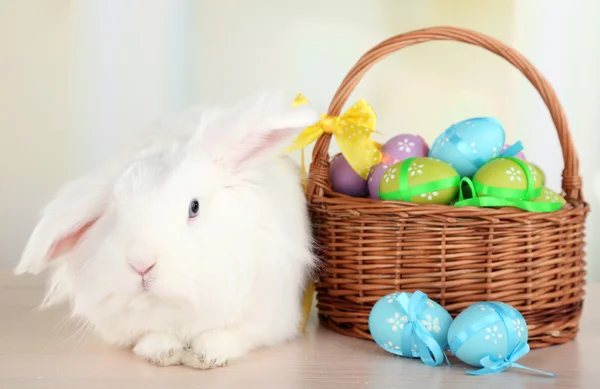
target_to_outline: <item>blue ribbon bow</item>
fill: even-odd
[[[513,157],[523,150],[523,146],[521,142],[519,141],[514,144],[506,149],[506,150],[499,155],[503,156],[508,157]]]
[[[450,364],[444,352],[436,340],[420,321],[417,316],[423,309],[428,298],[427,295],[420,291],[416,291],[410,297],[405,293],[401,293],[396,299],[407,314],[408,320],[404,327],[402,335],[402,344],[401,351],[403,355],[407,356],[412,355],[413,333],[415,336],[415,340],[418,350],[420,359],[428,366],[436,366],[441,364],[444,359]]]
[[[523,369],[543,374],[554,377],[557,375],[556,374],[526,367],[515,362],[527,354],[530,350],[529,345],[525,342],[519,342],[511,353],[506,357],[501,359],[490,356],[486,356],[479,361],[483,368],[473,371],[466,371],[467,374],[474,375],[482,375],[499,373],[511,367]]]

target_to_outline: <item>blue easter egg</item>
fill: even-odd
[[[368,322],[370,332],[373,338],[378,345],[387,351],[396,355],[416,358],[420,356],[418,350],[416,338],[414,332],[411,338],[408,355],[403,354],[403,342],[402,338],[403,332],[407,325],[409,319],[407,313],[396,299],[400,294],[404,293],[410,298],[413,293],[400,292],[387,295],[380,299],[373,307],[370,313]],[[432,336],[443,350],[448,348],[447,339],[447,333],[452,321],[451,315],[439,304],[427,298],[422,310],[416,316],[423,326]]]
[[[513,352],[518,343],[528,341],[528,330],[525,320],[519,311],[508,304],[497,302],[481,302],[472,305],[458,315],[451,324],[448,334],[448,342],[450,349],[457,358],[466,363],[473,366],[481,367],[480,361],[487,356],[500,359],[504,358]]]
[[[488,161],[500,155],[505,144],[505,133],[502,125],[498,120],[491,118],[484,117],[482,118],[473,118],[455,124],[450,127],[436,139],[430,150],[429,156],[443,161],[448,163],[464,177],[472,177],[475,172]]]

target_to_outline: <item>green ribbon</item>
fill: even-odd
[[[401,166],[399,173],[399,193],[401,200],[406,202],[410,202],[411,198],[413,197],[409,196],[408,175],[408,172],[411,164],[414,158],[409,158],[404,160]]]
[[[477,207],[513,207],[525,210],[531,212],[554,212],[559,210],[562,208],[562,204],[558,202],[534,202],[522,200],[508,199],[497,198],[487,196],[489,197],[478,197],[456,202],[453,206],[458,207],[472,206]]]
[[[463,207],[467,206],[482,207],[513,207],[532,212],[553,212],[562,208],[561,202],[532,202],[531,200],[541,196],[543,187],[534,188],[534,182],[532,174],[526,163],[519,159],[507,156],[503,156],[502,158],[511,160],[518,164],[524,172],[527,186],[525,190],[503,188],[482,184],[478,181],[472,180],[467,177],[462,179],[459,195],[459,201],[454,204],[455,207]],[[465,198],[464,191],[466,190],[465,186],[467,186],[471,192],[470,198]]]
[[[487,196],[503,198],[503,199],[528,200],[539,197],[542,193],[542,187],[534,188],[529,188],[524,190],[516,189],[501,188],[493,186],[482,184],[477,181],[472,181],[472,186],[474,187],[474,191],[480,196]]]
[[[528,166],[521,160],[514,157],[503,157],[506,159],[511,160],[519,165],[524,172],[526,177],[526,183],[527,185],[526,192],[522,199],[529,200],[537,196],[541,195],[541,187],[539,188],[539,192],[536,196],[532,193],[534,189],[533,184],[534,181],[530,170]]]
[[[466,176],[461,182],[461,186],[459,194],[459,201],[454,204],[455,207],[463,207],[467,206],[482,207],[513,207],[525,210],[531,212],[553,212],[561,209],[563,205],[559,202],[534,202],[526,200],[522,198],[508,198],[501,196],[515,191],[528,193],[534,195],[539,192],[537,196],[541,195],[541,188],[531,191],[521,191],[509,189],[492,187],[480,184],[472,181]],[[464,192],[464,185],[467,185],[471,191],[473,197],[465,199]],[[493,193],[496,195],[488,195],[478,198],[478,194],[488,194]],[[482,187],[485,193],[477,189]]]
[[[459,196],[459,201],[461,201],[465,200],[464,193],[464,187],[466,184],[469,188],[471,196],[466,197],[469,199],[473,197],[477,197],[477,192],[474,186],[474,183],[468,177],[464,177],[461,181],[460,185]]]
[[[460,176],[449,177],[439,180],[410,187],[408,182],[409,170],[411,164],[415,158],[405,159],[402,163],[399,170],[399,189],[395,191],[380,194],[381,200],[387,200],[400,198],[403,202],[411,202],[413,197],[429,192],[438,191],[457,186],[460,184]]]

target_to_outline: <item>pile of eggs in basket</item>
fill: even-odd
[[[512,147],[506,143],[504,128],[498,120],[486,117],[468,119],[451,126],[438,136],[430,147],[422,136],[410,134],[402,134],[392,137],[381,146],[382,158],[378,164],[371,166],[368,177],[364,179],[354,171],[342,154],[338,154],[332,159],[330,167],[330,179],[331,187],[335,192],[354,197],[369,197],[376,200],[408,202],[422,204],[453,204],[464,196],[461,188],[465,187],[465,180],[470,181],[481,169],[487,172],[487,180],[492,180],[497,187],[513,189],[529,194],[529,198],[517,199],[530,202],[551,202],[557,205],[551,210],[560,209],[565,202],[560,195],[545,187],[541,169],[528,161],[519,147]],[[498,204],[512,206],[511,201],[500,199]],[[468,190],[469,195],[486,196],[486,193],[472,193]],[[538,191],[532,192],[531,186]],[[533,192],[537,196],[531,197]]]

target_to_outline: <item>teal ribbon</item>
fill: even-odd
[[[511,350],[517,346],[517,339],[515,335],[514,331],[508,331],[513,325],[512,320],[509,315],[503,307],[503,306],[495,302],[487,302],[483,305],[486,305],[492,308],[498,315],[501,321],[503,322],[504,326],[507,330],[507,341],[508,349]]]
[[[517,140],[517,142],[508,148],[503,152],[502,151],[501,156],[506,157],[513,157],[517,154],[523,150],[523,146],[521,142]]]
[[[407,293],[401,293],[396,299],[408,317],[408,322],[405,324],[402,335],[402,345],[401,350],[403,355],[412,355],[412,350],[413,338],[417,345],[420,359],[428,366],[435,366],[440,365],[445,359],[449,366],[450,364],[446,356],[439,344],[418,318],[418,314],[424,309],[428,298],[427,295],[420,291],[415,291],[409,299]]]
[[[449,343],[449,347],[453,354],[457,354],[460,348],[472,335],[477,333],[483,330],[488,327],[492,326],[499,323],[502,320],[495,315],[487,315],[481,319],[467,325],[460,331],[456,333]],[[489,303],[480,303],[483,305],[489,305]]]
[[[484,375],[500,373],[511,367],[522,369],[554,377],[558,376],[555,373],[547,372],[527,367],[515,362],[525,356],[530,350],[530,348],[526,342],[519,342],[511,353],[506,357],[501,359],[491,356],[487,356],[481,359],[479,363],[483,366],[480,370],[465,371],[466,374],[479,376]]]
[[[477,169],[481,168],[487,161],[477,156],[473,155],[469,146],[462,138],[461,139],[455,131],[449,137],[449,142],[453,144],[460,154],[462,154],[466,161],[468,161],[471,165]]]

